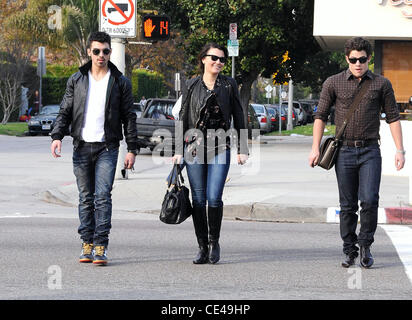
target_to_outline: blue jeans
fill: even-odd
[[[338,184],[340,204],[340,232],[343,243],[343,253],[348,254],[359,249],[354,245],[358,242],[360,246],[370,246],[374,241],[374,235],[377,227],[379,200],[379,192],[381,177],[381,170],[382,160],[379,145],[375,144],[364,147],[355,147],[343,146],[340,148],[335,168]],[[358,201],[360,201],[360,227],[359,236],[355,235],[358,221]]]
[[[107,149],[104,143],[82,143],[73,153],[73,170],[76,177],[77,185],[79,193],[79,204],[78,209],[80,224],[78,231],[81,238],[84,242],[107,246],[109,241],[109,234],[111,227],[112,204],[111,193],[114,180],[119,148]]]
[[[193,206],[196,207],[205,207],[207,202],[209,207],[223,207],[222,196],[225,183],[230,166],[230,149],[228,149],[221,153],[220,153],[206,163],[199,164],[197,158],[194,159],[193,163],[186,162],[186,168],[191,189]]]

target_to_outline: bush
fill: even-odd
[[[60,104],[64,95],[66,88],[67,81],[69,77],[49,77],[47,76],[42,79],[43,80],[42,95],[42,105],[55,104]]]
[[[68,78],[73,74],[78,71],[78,66],[74,65],[73,66],[55,65],[47,65],[47,74],[43,77],[42,98],[42,105],[53,104],[60,104],[65,92]]]
[[[156,98],[165,96],[167,94],[163,75],[158,73],[140,69],[136,69],[132,71],[132,80],[131,78],[132,86],[132,92],[134,101],[139,101],[144,95],[146,99],[149,98]]]
[[[43,96],[42,105],[51,104],[60,104],[65,92],[67,80],[74,73],[78,70],[78,66],[69,66],[69,67],[58,65],[47,66],[47,73],[45,77],[43,77],[43,86],[42,90]],[[163,75],[158,73],[140,69],[135,69],[132,73],[132,92],[134,101],[140,101],[143,95],[147,98],[156,98],[165,96],[167,92]]]

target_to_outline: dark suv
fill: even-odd
[[[172,109],[176,102],[176,99],[168,99],[154,98],[148,100],[140,117],[136,119],[137,130],[138,134],[138,142],[139,148],[149,147],[152,151],[156,145],[162,142],[166,139],[172,139],[172,144],[175,133],[175,120],[172,114]],[[162,129],[163,133],[158,129]]]

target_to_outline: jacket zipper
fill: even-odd
[[[208,101],[213,95],[213,93],[211,93],[206,99],[204,105],[200,108],[199,115],[201,114],[203,110],[206,106]],[[197,128],[200,120],[200,116],[196,123],[195,128]]]

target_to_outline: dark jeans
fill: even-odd
[[[335,168],[338,184],[340,204],[340,232],[343,243],[343,252],[347,254],[359,249],[354,245],[358,242],[360,246],[368,246],[372,244],[374,240],[374,234],[377,228],[379,197],[379,192],[381,177],[381,166],[382,162],[380,150],[378,143],[370,146],[360,148],[356,147],[343,146],[340,148]],[[360,227],[359,236],[355,235],[358,221],[358,201],[360,201]]]
[[[194,207],[205,207],[207,202],[210,207],[223,207],[222,197],[224,186],[230,166],[230,149],[228,149],[217,155],[214,159],[202,164],[197,163],[197,158],[191,163],[186,162],[186,168],[191,189],[193,204]]]
[[[111,193],[114,180],[119,148],[107,149],[104,143],[82,143],[73,153],[73,169],[76,177],[79,194],[79,204],[78,208],[80,223],[78,230],[81,238],[84,242],[107,246],[109,241],[109,234],[111,227],[112,204]]]

